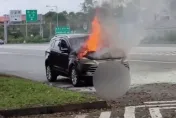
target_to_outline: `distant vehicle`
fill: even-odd
[[[121,62],[125,67],[129,68],[129,65],[127,61],[122,57],[116,57],[110,58],[105,56],[105,57],[100,59],[96,58],[92,58],[91,53],[88,54],[83,57],[84,58],[79,59],[77,55],[77,51],[76,50],[80,49],[80,48],[85,42],[89,35],[85,34],[80,34],[78,35],[74,34],[72,35],[65,35],[59,36],[52,38],[49,47],[45,52],[45,58],[46,76],[48,81],[50,82],[54,82],[57,80],[57,76],[60,76],[58,75],[69,77],[71,81],[73,86],[77,87],[79,86],[83,86],[83,81],[88,85],[92,85],[93,81],[92,77],[99,64],[107,61],[116,60]]]
[[[4,42],[1,38],[0,40],[0,45],[3,45],[4,43]]]

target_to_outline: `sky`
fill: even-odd
[[[5,14],[9,14],[9,11],[12,10],[22,10],[22,13],[25,13],[25,10],[28,9],[37,9],[38,11],[38,13],[45,13],[51,10],[51,9],[55,10],[55,8],[47,8],[46,5],[54,6],[58,6],[58,12],[64,11],[65,10],[69,12],[70,11],[77,11],[81,10],[81,8],[80,3],[84,1],[85,0],[0,0],[0,16],[1,16]]]

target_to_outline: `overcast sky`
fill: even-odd
[[[4,15],[5,14],[9,14],[9,11],[12,10],[22,10],[23,13],[25,13],[25,10],[28,9],[37,9],[38,11],[38,13],[44,13],[48,12],[48,11],[53,8],[47,8],[46,5],[51,5],[51,6],[55,5],[55,6],[57,5],[58,6],[58,10],[59,12],[62,11],[66,10],[69,11],[77,11],[81,10],[81,8],[80,3],[85,0],[0,0],[0,16]]]

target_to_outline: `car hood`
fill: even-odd
[[[126,59],[125,53],[121,50],[115,50],[115,52],[111,51],[111,52],[108,50],[105,49],[100,51],[94,52],[89,52],[82,58],[78,60],[82,63],[93,64],[97,64],[109,61],[115,61],[113,60],[120,61]],[[78,51],[72,51],[74,52],[70,53],[70,56],[74,56],[74,58],[76,58],[78,53],[76,52]]]
[[[111,50],[111,52],[107,50],[101,50],[103,51],[91,52],[88,53],[84,56],[87,58],[91,60],[103,61],[112,60],[120,60],[124,58],[126,58],[126,56],[124,52],[120,50],[117,51],[116,49],[116,52],[112,52]]]
[[[81,63],[84,64],[90,64],[99,65],[100,63],[104,63],[108,61],[119,61],[119,62],[123,60],[123,58],[118,58],[114,59],[116,58],[112,59],[106,59],[96,60],[98,59],[94,60],[96,59],[90,59],[85,57],[81,59],[79,59],[80,64]]]

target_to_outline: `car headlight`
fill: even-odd
[[[121,61],[124,63],[128,63],[127,57],[123,57]]]
[[[89,59],[85,57],[82,58],[78,60],[82,63],[86,63],[85,62],[89,61]]]
[[[127,58],[123,58],[121,62],[122,62],[122,63],[125,67],[130,68],[129,65]]]
[[[125,59],[122,59],[123,64],[124,63],[128,63],[128,62],[127,58],[123,58]]]

